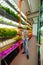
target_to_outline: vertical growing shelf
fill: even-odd
[[[39,44],[41,44],[41,32],[42,22],[43,24],[42,19],[42,10],[43,12],[42,7],[42,0],[40,0],[40,4],[39,8],[40,6],[39,11],[39,16],[38,23],[37,34],[37,39]],[[40,59],[40,45],[38,48],[38,58]],[[40,61],[41,60],[39,60],[39,61]]]
[[[16,47],[16,51],[19,45],[18,44],[20,42],[21,45],[23,43],[22,36],[20,36],[18,35],[18,31],[16,29],[13,29],[11,28],[11,29],[8,29],[8,28],[0,28],[0,39],[3,39],[3,40],[1,40],[1,42],[0,43],[2,44],[0,45],[1,51],[2,52],[0,56],[1,57],[1,60],[8,56],[11,52],[14,51]],[[10,17],[12,16],[18,20],[19,19],[19,15],[18,15],[19,10],[18,7],[16,6],[15,2],[13,2],[13,0],[0,0],[0,10],[2,10],[4,11],[10,15]],[[10,26],[17,27],[18,30],[18,27],[19,27],[19,23],[17,23],[17,21],[10,20],[9,18],[7,18],[1,15],[0,15],[0,24],[3,24],[3,25],[5,24],[5,25],[10,25]],[[21,12],[21,17],[20,18],[21,18],[21,25],[20,25],[20,28],[24,28],[27,29],[28,28],[29,29],[29,37],[31,34],[30,33],[32,33],[31,29],[32,30],[32,27],[31,24],[27,22],[26,20],[27,19],[25,15]],[[16,55],[19,52],[17,51]],[[16,36],[14,38],[11,37]],[[4,50],[4,53],[2,51]],[[9,1],[7,2],[7,1]],[[8,3],[8,2],[10,2]],[[10,4],[12,4],[10,5]],[[15,9],[17,9],[15,10]],[[20,41],[18,42],[18,41]],[[10,45],[10,44],[12,44]],[[7,15],[8,16],[8,15]],[[17,36],[16,35],[17,35]],[[10,39],[9,38],[10,38]]]

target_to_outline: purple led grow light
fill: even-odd
[[[0,58],[2,58],[9,54],[10,54],[10,51],[11,53],[13,49],[14,51],[18,46],[18,42],[16,42],[12,47],[0,53]],[[20,40],[21,44],[23,43],[23,40]]]

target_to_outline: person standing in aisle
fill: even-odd
[[[28,60],[29,58],[29,53],[28,48],[29,50],[28,45],[28,30],[24,29],[22,34],[24,42],[23,45],[24,50],[23,55],[25,53],[27,57]]]
[[[25,42],[24,44],[25,40],[24,32],[25,30],[23,28],[22,33],[22,38],[24,42],[23,41],[23,46],[24,52],[23,50],[22,54],[25,54]]]

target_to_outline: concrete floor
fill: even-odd
[[[30,40],[29,43],[29,57],[28,61],[25,54],[22,54],[23,49],[22,51],[21,51],[11,63],[10,65],[38,65],[38,57],[37,48],[36,43],[37,45],[36,37],[33,36]]]

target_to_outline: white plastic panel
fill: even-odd
[[[36,37],[37,33],[37,24],[33,24],[33,30],[32,31],[33,35],[35,35]]]

